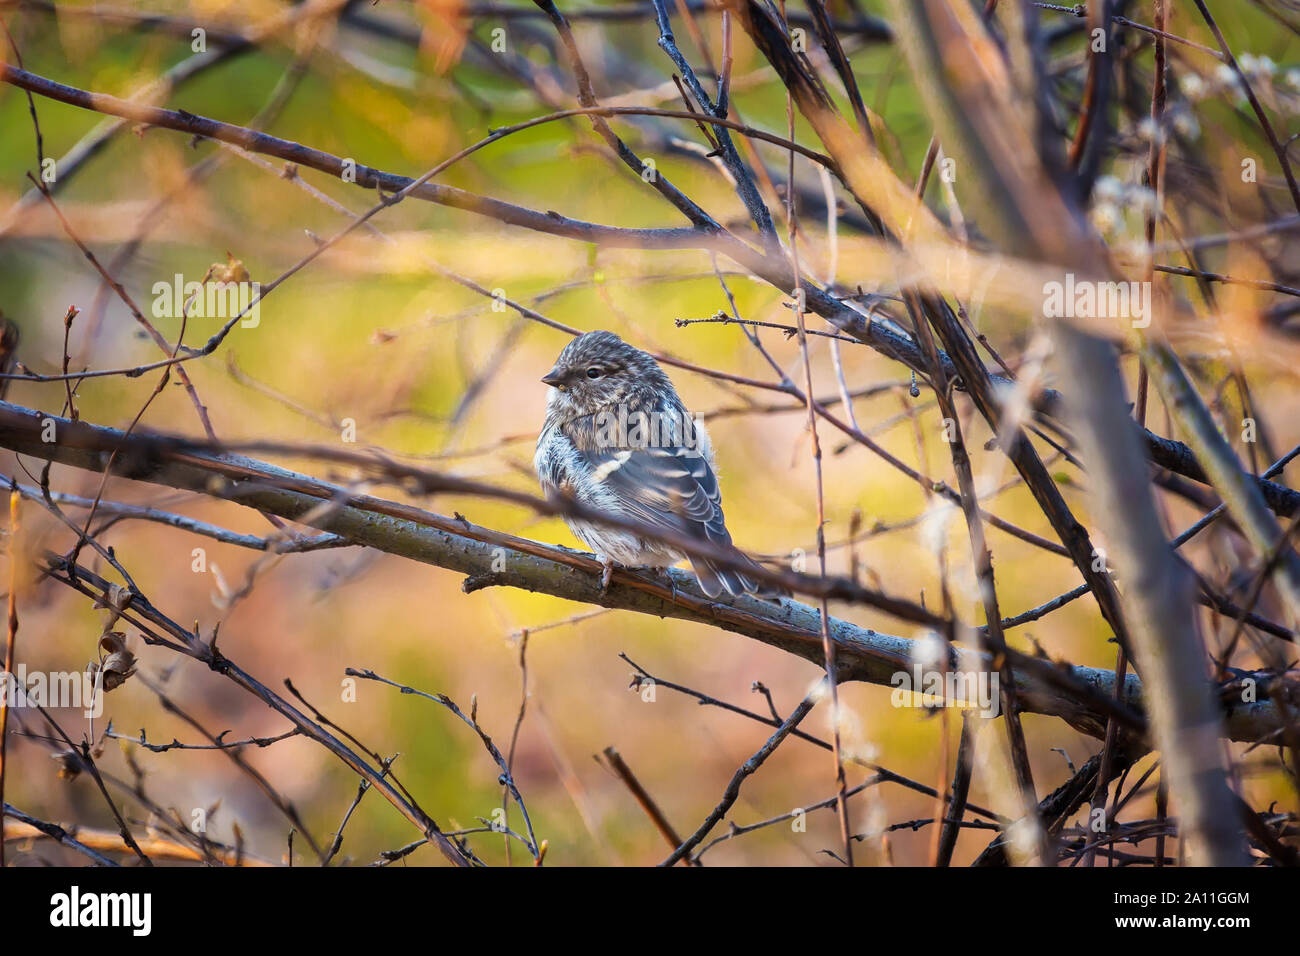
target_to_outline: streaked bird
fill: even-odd
[[[545,422],[537,443],[534,466],[544,492],[565,495],[580,503],[658,529],[727,546],[732,542],[725,524],[710,440],[702,424],[693,420],[671,382],[652,357],[608,331],[593,331],[575,338],[562,351],[553,368],[541,380],[550,387]],[[667,567],[687,556],[670,546],[640,535],[565,516],[569,528],[599,556],[605,567],[601,586],[607,586],[613,562],[628,567]],[[690,560],[701,588],[708,596],[775,593],[749,575],[697,557]]]

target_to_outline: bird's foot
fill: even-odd
[[[602,567],[600,590],[602,596],[607,594],[610,581],[614,565],[613,561],[600,555]]]
[[[667,567],[660,569],[660,573],[664,579],[670,591],[670,602],[675,604],[678,601],[679,595],[675,580],[670,568]]]

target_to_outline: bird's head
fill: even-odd
[[[612,332],[601,330],[579,335],[563,349],[554,366],[540,381],[552,387],[547,408],[565,418],[592,414],[621,404],[638,405],[652,400],[661,393],[666,397],[676,397],[672,384],[649,354],[624,342]]]

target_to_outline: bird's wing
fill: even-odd
[[[562,430],[569,439],[588,488],[603,507],[647,524],[650,528],[705,540],[724,546],[732,545],[725,523],[719,486],[711,462],[707,436],[701,425],[694,446],[667,443],[642,447],[621,447],[600,443],[590,421],[574,421]],[[703,592],[715,598],[725,590],[733,596],[761,590],[754,578],[743,571],[722,567],[706,559],[691,557],[691,562]],[[746,558],[740,558],[741,562],[759,568]],[[674,409],[669,412],[680,416],[685,412]]]
[[[658,529],[701,538],[721,544],[729,544],[731,539],[725,525],[717,479],[707,458],[698,451],[682,447],[653,447],[641,449],[623,449],[577,450],[594,481],[610,495],[627,515]]]
[[[662,529],[706,540],[721,545],[731,545],[731,537],[726,527],[716,476],[706,456],[687,448],[656,447],[636,450],[578,451],[589,467],[592,480],[600,485],[623,512],[655,529]],[[693,555],[690,560],[701,588],[709,598],[717,598],[724,590],[733,596],[748,593],[767,593],[752,575]],[[742,555],[738,559],[758,571],[758,566]]]

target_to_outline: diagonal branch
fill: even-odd
[[[0,402],[0,448],[88,470],[102,471],[112,448],[128,445],[117,459],[122,476],[239,503],[290,520],[300,520],[354,543],[466,575],[467,592],[489,586],[516,587],[584,603],[703,623],[748,637],[820,666],[824,662],[819,609],[792,600],[772,602],[746,596],[723,602],[707,599],[689,572],[670,569],[665,576],[619,571],[604,590],[600,584],[602,565],[592,554],[535,542],[396,502],[355,494],[341,487],[243,456],[170,451],[155,439],[137,435],[124,442],[121,431],[60,419]],[[1016,692],[1021,711],[1056,716],[1085,734],[1101,739],[1112,714],[1132,733],[1142,729],[1143,687],[1136,675],[1126,676],[1117,692],[1114,671],[1056,663],[1007,650],[1015,669]],[[835,643],[838,679],[896,687],[895,675],[912,667],[912,641],[832,617],[829,634]],[[1226,736],[1234,740],[1262,740],[1278,732],[1283,720],[1271,699],[1245,704],[1237,694],[1224,696]],[[951,668],[985,673],[992,663],[985,655],[961,647],[954,652]],[[41,442],[42,419],[54,420],[61,441]]]

